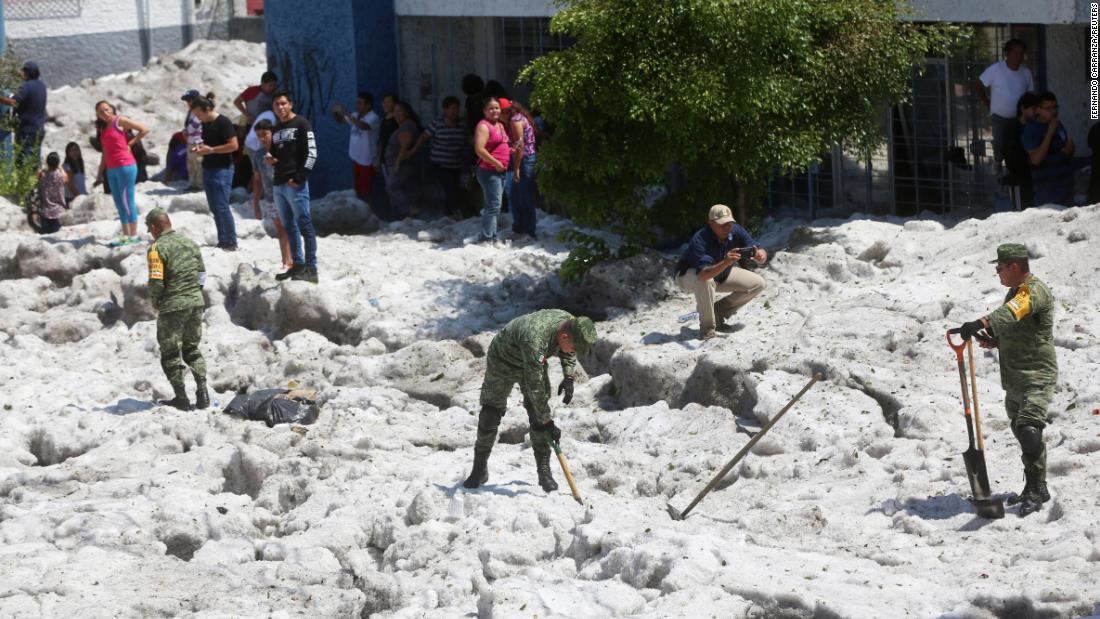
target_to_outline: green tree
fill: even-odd
[[[800,170],[840,140],[855,151],[865,151],[881,141],[880,121],[883,102],[904,100],[913,68],[920,66],[925,55],[948,47],[959,35],[952,27],[919,25],[904,19],[894,0],[563,0],[562,9],[551,21],[551,31],[576,39],[573,47],[537,58],[521,74],[534,85],[533,99],[556,129],[552,139],[540,147],[540,189],[550,198],[563,203],[577,222],[623,233],[628,243],[612,252],[601,241],[573,232],[578,248],[563,268],[563,275],[576,276],[597,261],[634,252],[655,224],[678,234],[699,227],[701,210],[715,201],[736,204],[740,222],[745,222],[753,196],[761,196],[769,176]],[[681,170],[685,189],[647,209],[643,204],[644,188],[665,183],[673,161]]]
[[[19,164],[20,150],[18,144],[13,145],[9,135],[7,149],[0,148],[0,194],[17,203],[25,209],[37,207],[34,190],[37,183],[38,163],[31,157]],[[23,80],[18,72],[24,61],[14,53],[9,40],[4,54],[0,55],[0,94],[10,96],[17,92]],[[17,119],[11,112],[11,107],[0,105],[0,132],[13,132],[18,125]]]

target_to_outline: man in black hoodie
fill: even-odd
[[[293,279],[318,283],[316,255],[316,233],[311,219],[308,177],[317,160],[317,151],[314,133],[309,121],[293,112],[293,102],[288,92],[280,91],[273,96],[273,110],[278,120],[272,135],[272,145],[266,160],[269,165],[273,166],[274,174],[273,196],[280,218],[287,233],[294,265],[285,272],[275,276],[277,280]]]

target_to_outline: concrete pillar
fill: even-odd
[[[319,160],[310,180],[312,196],[319,197],[332,190],[345,189],[352,187],[351,163],[347,155],[349,133],[347,126],[333,121],[330,112],[334,104],[353,105],[358,90],[373,92],[379,105],[381,92],[397,88],[396,23],[393,0],[332,0],[306,5],[296,0],[266,0],[265,7],[268,65],[279,77],[282,86],[291,92],[297,113],[304,115],[313,124],[317,140]]]
[[[1075,142],[1077,157],[1088,156],[1087,133],[1092,123],[1089,118],[1089,95],[1088,91],[1089,59],[1089,27],[1085,25],[1050,25],[1045,27],[1046,45],[1046,63],[1047,72],[1046,87],[1058,97],[1060,119]]]

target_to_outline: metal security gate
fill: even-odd
[[[882,122],[887,144],[876,152],[855,158],[835,146],[802,173],[770,179],[766,207],[772,214],[811,217],[846,217],[855,211],[875,215],[913,216],[925,211],[966,216],[1005,207],[1008,193],[999,185],[992,155],[990,115],[972,88],[985,67],[1002,57],[1001,47],[1008,38],[1022,38],[1028,45],[1031,71],[1042,63],[1039,30],[1035,26],[1015,26],[976,26],[969,49],[952,58],[927,58],[922,72],[914,70],[911,78],[912,96],[908,102],[884,108]]]

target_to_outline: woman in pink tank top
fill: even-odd
[[[501,120],[501,101],[496,98],[490,97],[485,104],[483,111],[485,118],[477,124],[474,139],[475,152],[479,159],[475,174],[483,192],[483,204],[480,242],[497,240],[497,219],[500,211],[508,167],[510,162],[510,146],[508,134]]]
[[[135,200],[135,187],[137,176],[137,162],[130,148],[149,133],[149,129],[142,124],[117,114],[116,108],[107,101],[101,101],[96,104],[96,116],[102,129],[99,136],[102,152],[97,180],[102,182],[105,178],[110,187],[122,227],[122,235],[114,244],[123,245],[141,241],[137,235],[138,211]],[[129,136],[131,131],[137,133],[133,137]]]

